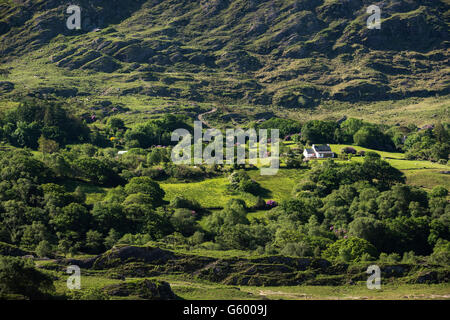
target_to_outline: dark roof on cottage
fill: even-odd
[[[332,152],[330,146],[328,145],[313,145],[313,149],[317,152]]]
[[[306,148],[306,152],[309,154],[314,154],[314,150],[310,148]]]

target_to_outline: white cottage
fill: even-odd
[[[317,145],[313,144],[311,148],[305,148],[303,154],[305,158],[305,159],[324,158],[334,158],[334,152],[332,152],[330,147],[329,144],[325,145]]]

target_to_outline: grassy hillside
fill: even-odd
[[[81,1],[83,30],[71,31],[65,28],[65,5],[61,0],[22,2],[4,1],[0,6],[0,55],[2,62],[0,77],[0,102],[4,109],[23,96],[48,97],[67,100],[80,106],[74,111],[80,114],[95,112],[99,119],[107,117],[112,106],[122,106],[132,110],[119,115],[130,124],[153,118],[162,112],[181,112],[192,116],[213,104],[221,108],[212,118],[218,124],[225,124],[231,116],[238,123],[263,117],[262,113],[269,111],[280,116],[301,119],[338,119],[344,115],[368,118],[377,122],[426,124],[437,117],[448,119],[448,53],[446,49],[448,36],[448,3],[441,1],[387,1],[382,4],[382,30],[369,30],[366,26],[366,7],[374,3],[365,0],[337,1],[271,1],[223,0],[186,2],[177,0],[161,1],[136,0],[128,3],[104,1]]]

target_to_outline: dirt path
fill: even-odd
[[[203,117],[208,114],[211,114],[217,111],[217,108],[216,107],[214,108],[213,109],[209,111],[198,115],[198,120],[202,122],[206,127],[211,128],[211,127],[207,121],[205,121]]]
[[[288,293],[279,291],[265,290],[260,290],[259,293],[260,296],[268,297],[269,296],[284,296],[289,298],[298,300],[299,299],[310,299],[313,297],[306,294],[298,293],[300,294]]]
[[[367,296],[357,296],[345,295],[339,296],[335,295],[323,296],[319,296],[309,295],[305,293],[289,293],[280,291],[264,290],[259,290],[259,295],[270,299],[271,296],[277,299],[284,297],[289,299],[302,300],[311,300],[309,299],[318,300],[377,300],[381,297]],[[444,294],[442,295],[438,294],[413,294],[411,295],[407,295],[395,297],[394,299],[403,300],[437,300],[450,299],[450,294]]]

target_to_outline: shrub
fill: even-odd
[[[102,289],[96,288],[87,288],[89,289],[77,290],[69,291],[67,294],[68,299],[71,300],[109,300],[110,298]]]
[[[448,194],[448,190],[443,186],[437,186],[433,188],[430,195],[434,198],[440,197],[442,198],[447,196]]]
[[[323,254],[323,258],[334,260],[338,260],[342,259],[346,262],[353,262],[360,261],[364,254],[368,254],[372,257],[377,257],[377,250],[371,243],[366,240],[354,237],[353,238],[343,239],[339,240],[332,244],[328,246],[328,247]]]
[[[143,168],[140,175],[150,177],[151,179],[158,180],[162,180],[167,177],[167,174],[163,168]]]
[[[148,234],[137,234],[133,235],[128,233],[123,236],[118,240],[117,244],[137,245],[144,245],[152,240],[151,236]]]
[[[89,230],[86,234],[86,246],[89,250],[90,252],[95,253],[100,253],[103,248],[103,240],[104,242],[103,236],[100,232],[92,230]]]
[[[312,249],[307,243],[303,242],[298,242],[300,243],[287,243],[284,247],[280,252],[280,254],[287,256],[302,257],[308,256],[312,256],[313,255],[313,251]]]
[[[430,256],[430,262],[446,266],[450,265],[450,241],[439,239],[436,244],[434,248],[433,252]]]
[[[202,244],[203,243],[205,238],[205,234],[204,233],[200,231],[196,231],[190,238],[189,241],[190,239],[191,244],[196,245]]]
[[[399,254],[397,253],[393,253],[389,254],[389,255],[385,253],[381,253],[379,257],[379,261],[382,263],[387,263],[391,264],[393,263],[397,263],[401,261],[401,258]]]
[[[357,152],[354,148],[350,147],[346,147],[344,148],[340,151],[344,154],[356,154]]]
[[[199,203],[195,200],[191,200],[178,196],[177,196],[171,200],[170,205],[171,207],[176,208],[184,208],[194,210],[199,210],[201,207]]]
[[[0,256],[0,295],[13,294],[19,294],[31,299],[38,299],[45,298],[52,294],[55,290],[51,276],[35,268],[31,260],[21,258],[4,256]]]
[[[193,167],[186,165],[175,165],[167,168],[167,173],[171,176],[177,179],[182,180],[198,180],[202,178],[206,177],[206,173],[199,168],[197,167]]]
[[[131,179],[129,183],[125,187],[125,192],[129,195],[133,194],[140,193],[147,195],[151,198],[151,204],[156,207],[162,204],[165,193],[163,189],[159,185],[159,184],[148,177],[136,177]]]
[[[176,210],[170,219],[170,221],[177,232],[181,233],[184,237],[190,236],[194,233],[197,227],[196,226],[195,216],[196,212],[194,210],[190,210],[181,208]]]
[[[111,248],[118,242],[120,238],[120,234],[116,231],[114,229],[110,229],[110,230],[107,237],[105,237],[104,244],[107,250]]]
[[[49,242],[45,240],[42,240],[38,245],[35,250],[37,255],[40,257],[50,257],[52,253],[52,248]]]
[[[242,170],[240,171],[236,171],[232,173],[229,177],[230,184],[229,186],[232,190],[236,190],[249,193],[256,195],[256,194],[260,193],[261,188],[259,184],[250,178],[248,174],[244,171]]]
[[[252,208],[252,209],[257,210],[266,209],[266,204],[265,200],[262,197],[258,197],[255,204]]]

